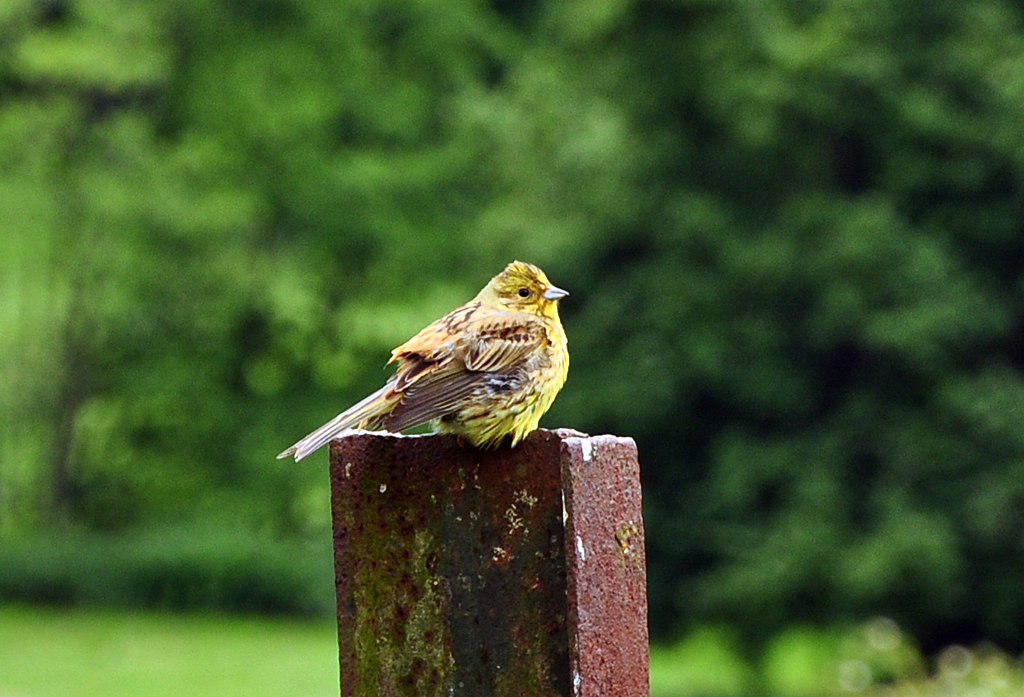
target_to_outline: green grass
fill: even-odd
[[[89,609],[63,610],[37,607],[0,605],[0,697],[335,697],[339,694],[336,628],[332,622],[230,616]],[[744,697],[768,693],[780,697],[825,697],[854,694],[866,697],[1016,697],[1024,694],[1024,673],[1020,662],[985,644],[973,649],[952,646],[938,656],[931,671],[911,640],[890,620],[882,618],[842,631],[793,626],[777,635],[757,658],[743,657],[734,632],[727,627],[699,627],[672,647],[651,647],[651,697]]]
[[[242,617],[87,609],[64,610],[49,608],[0,605],[0,697],[262,697],[306,697],[335,696],[339,693],[336,627],[332,621],[318,622]],[[679,652],[654,649],[651,666],[654,695],[692,695],[694,683],[714,694],[731,695],[742,693],[733,682],[736,660],[710,640],[711,647],[690,653],[696,642],[683,647],[687,660],[680,662]]]
[[[262,696],[333,697],[339,694],[336,626],[330,622],[92,610],[64,610],[0,606],[0,697],[258,697]]]
[[[335,696],[339,694],[336,628],[332,621],[321,622],[194,614],[170,614],[147,611],[84,609],[65,610],[42,607],[0,606],[0,697],[262,697],[306,697]],[[736,697],[746,694],[750,679],[749,670],[733,652],[728,634],[718,630],[700,632],[673,649],[653,648],[651,666],[653,697],[683,697],[696,694]]]
[[[200,614],[171,614],[148,611],[85,609],[64,610],[44,607],[0,606],[0,697],[187,697],[335,696],[339,693],[336,628],[333,623]],[[703,628],[673,647],[652,647],[651,664],[652,697],[745,697],[758,682],[753,670],[736,651],[732,634],[724,628]]]

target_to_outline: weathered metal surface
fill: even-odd
[[[630,439],[580,438],[539,429],[516,447],[485,451],[462,446],[451,436],[407,437],[356,432],[331,443],[331,471],[342,695],[348,697],[404,695],[491,695],[495,696],[647,695],[646,603],[643,591],[643,531],[639,508],[639,484],[614,481],[626,471],[636,478],[635,447]],[[618,461],[622,448],[632,448],[633,470]],[[625,487],[628,493],[598,492],[606,486]],[[605,587],[605,583],[627,583],[624,589]],[[642,690],[619,691],[642,682]]]
[[[566,511],[565,533],[567,562],[568,626],[573,695],[583,697],[635,697],[649,694],[649,659],[644,532],[641,510],[641,493],[636,445],[632,439],[609,436],[565,438],[562,444],[562,473]]]
[[[536,434],[517,447],[486,451],[460,446],[454,436],[408,437],[356,434],[334,441],[331,453],[342,694],[363,697],[382,695],[565,695],[569,689],[568,646],[566,627],[565,573],[558,440],[551,434]]]

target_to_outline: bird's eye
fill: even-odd
[[[530,296],[531,292],[527,287],[523,287],[518,290],[518,295],[522,298],[526,298]]]

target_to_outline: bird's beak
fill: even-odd
[[[549,286],[543,294],[543,298],[550,300],[558,300],[569,295],[569,293],[563,289],[553,286]]]

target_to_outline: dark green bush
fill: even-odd
[[[0,602],[37,602],[67,605],[117,605],[170,610],[191,609],[327,616],[334,615],[333,563],[329,532],[316,541],[274,540],[241,529],[231,530],[222,526],[192,525],[185,527],[151,529],[113,535],[80,532],[55,538],[39,536],[0,545]]]

